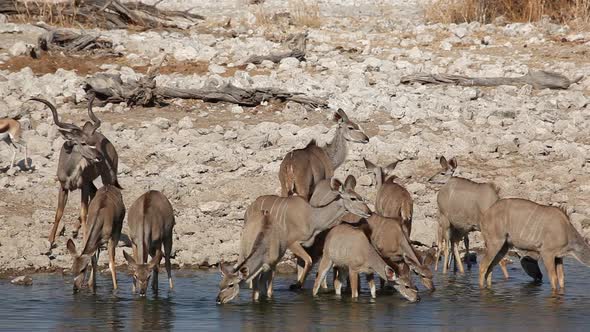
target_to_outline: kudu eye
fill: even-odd
[[[234,284],[230,284],[229,283],[228,288],[233,288],[234,286]]]

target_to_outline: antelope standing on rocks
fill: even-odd
[[[343,186],[337,179],[332,178],[329,196],[333,199],[323,207],[314,207],[300,197],[296,196],[286,197],[270,196],[262,196],[256,199],[249,207],[246,213],[246,224],[250,223],[247,217],[252,210],[269,210],[268,218],[273,228],[273,236],[277,237],[286,243],[288,249],[304,262],[304,267],[295,285],[291,285],[291,289],[298,289],[302,287],[313,262],[311,257],[302,246],[310,247],[314,242],[317,235],[341,222],[344,215],[350,213],[365,217],[370,216],[370,211],[362,198],[354,191],[356,182],[353,176],[349,174]]]
[[[144,296],[151,276],[153,275],[152,286],[153,291],[158,291],[158,267],[162,257],[162,246],[164,250],[165,265],[170,288],[173,288],[170,259],[173,241],[173,228],[175,224],[174,212],[171,204],[164,194],[158,191],[151,190],[139,197],[130,207],[128,213],[129,236],[132,242],[133,258],[124,251],[124,257],[133,271],[133,293],[138,288],[140,296]],[[148,254],[153,257],[148,264]]]
[[[469,243],[468,234],[473,231],[480,230],[480,221],[485,211],[499,199],[499,188],[491,183],[477,183],[464,178],[453,176],[457,166],[457,160],[453,157],[449,162],[443,155],[440,159],[441,170],[429,179],[430,183],[443,185],[437,196],[439,212],[438,246],[439,250],[435,262],[435,270],[437,270],[440,251],[444,251],[443,273],[447,272],[449,264],[449,252],[452,251],[460,273],[464,273],[464,268],[459,252],[459,242],[463,239],[466,249],[466,256],[469,256]],[[506,279],[508,275],[504,262],[501,266]],[[471,263],[468,259],[468,267],[471,268]]]
[[[54,122],[58,127],[60,132],[66,141],[62,145],[60,152],[57,173],[57,177],[60,183],[58,202],[54,223],[49,236],[50,250],[53,246],[60,221],[63,215],[69,192],[74,190],[81,189],[81,203],[80,216],[72,235],[76,237],[80,228],[85,232],[89,201],[92,200],[97,190],[93,182],[100,175],[103,185],[111,184],[121,189],[117,178],[118,156],[113,144],[97,130],[102,123],[92,112],[93,95],[88,104],[88,114],[92,122],[87,121],[82,128],[73,124],[60,122],[56,108],[49,101],[39,98],[30,98],[46,105],[52,112]]]
[[[84,237],[82,251],[78,253],[75,245],[71,238],[67,243],[67,248],[73,259],[72,272],[74,276],[74,292],[80,290],[84,281],[86,273],[89,263],[91,263],[90,277],[87,285],[95,292],[96,288],[96,274],[98,273],[97,266],[100,250],[103,245],[108,244],[109,266],[112,276],[113,288],[118,289],[117,285],[115,261],[115,249],[120,238],[123,221],[125,214],[125,209],[120,190],[116,187],[108,184],[98,190],[95,198],[90,202],[88,217],[89,222],[87,235]]]
[[[285,197],[295,194],[308,201],[314,190],[315,186],[320,180],[330,178],[334,175],[334,171],[345,161],[348,151],[348,145],[346,141],[364,143],[368,143],[369,139],[356,123],[352,122],[341,108],[333,114],[338,126],[334,137],[332,141],[324,147],[319,147],[313,139],[305,148],[292,151],[287,154],[280,165],[279,174],[279,178],[281,185],[281,196]]]
[[[590,247],[586,241],[571,223],[565,209],[542,205],[525,199],[510,198],[497,201],[493,206],[488,209],[482,219],[481,230],[486,246],[479,270],[479,281],[480,287],[484,287],[485,281],[490,288],[491,282],[492,269],[506,254],[509,248],[514,247],[525,253],[530,252],[534,255],[540,255],[548,273],[552,289],[565,288],[565,279],[563,261],[564,256],[571,255],[586,266],[590,266]]]
[[[376,272],[381,278],[395,282],[395,288],[399,290],[403,295],[411,301],[417,301],[417,292],[409,286],[408,281],[404,282],[397,278],[394,269],[386,263],[372,245],[364,232],[360,229],[347,225],[342,224],[331,229],[326,238],[323,250],[323,254],[318,267],[318,274],[313,287],[313,296],[317,295],[320,285],[325,278],[329,270],[334,266],[338,268],[337,276],[334,281],[336,294],[340,296],[342,283],[346,274],[342,268],[348,268],[348,274],[351,286],[351,294],[352,298],[357,298],[359,294],[358,273],[366,273],[372,297],[376,298],[376,289],[373,277],[373,272]]]
[[[16,119],[5,118],[0,120],[0,141],[2,141],[12,148],[13,152],[10,165],[10,169],[14,167],[17,149],[19,150],[24,148],[24,160],[26,168],[31,168],[28,159],[28,154],[26,142],[22,138],[22,133],[21,124]]]
[[[399,159],[385,167],[380,167],[363,158],[366,169],[373,171],[376,179],[377,195],[375,205],[375,212],[382,216],[392,218],[398,218],[401,220],[403,229],[407,236],[410,237],[413,211],[413,200],[410,193],[402,186],[394,181],[396,175],[389,175],[396,167],[399,161]]]

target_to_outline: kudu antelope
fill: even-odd
[[[96,192],[96,188],[93,182],[100,175],[103,185],[110,184],[122,189],[117,180],[118,156],[113,144],[97,130],[102,123],[92,112],[93,95],[88,104],[88,114],[92,122],[87,121],[82,128],[70,123],[60,122],[56,108],[49,101],[39,98],[30,99],[43,103],[51,110],[54,122],[65,140],[60,151],[57,173],[57,177],[60,183],[58,202],[54,223],[49,236],[50,248],[53,246],[60,221],[63,215],[69,192],[74,190],[81,189],[81,203],[80,216],[73,232],[75,238],[81,226],[85,231],[89,201],[93,199]]]
[[[240,243],[240,251],[238,263],[235,267],[226,263],[220,263],[220,270],[222,277],[219,287],[220,289],[216,300],[218,304],[226,303],[232,300],[239,294],[240,284],[251,282],[253,287],[252,300],[258,300],[260,295],[260,291],[265,289],[267,298],[271,298],[273,290],[272,285],[275,267],[284,254],[287,248],[287,243],[284,238],[279,237],[276,233],[277,228],[274,227],[269,220],[269,211],[252,209],[247,211],[245,217],[247,221],[242,232]]]
[[[350,174],[343,185],[337,179],[332,178],[328,196],[333,199],[327,204],[321,207],[314,207],[300,197],[294,196],[289,197],[267,196],[260,196],[248,209],[269,210],[269,219],[273,226],[278,228],[277,232],[278,236],[287,238],[288,248],[296,256],[304,262],[304,266],[298,277],[297,284],[291,285],[293,289],[301,288],[312,265],[312,258],[303,247],[310,247],[314,242],[317,235],[324,231],[340,223],[347,212],[367,218],[370,214],[370,210],[361,197],[354,191],[357,180]]]
[[[323,250],[323,254],[318,267],[318,274],[315,281],[313,289],[313,296],[317,295],[321,283],[326,277],[329,270],[334,266],[337,268],[337,275],[334,280],[336,295],[341,295],[341,287],[344,281],[344,276],[348,274],[350,281],[352,298],[357,298],[359,294],[359,273],[366,273],[372,297],[376,298],[376,289],[373,277],[373,272],[375,272],[381,277],[387,280],[395,282],[395,288],[397,289],[411,301],[417,301],[417,293],[413,290],[409,290],[410,287],[408,281],[404,282],[398,279],[393,268],[386,263],[372,245],[364,232],[360,229],[347,225],[341,224],[331,229],[326,238]],[[347,267],[348,273],[342,269]]]
[[[87,285],[94,291],[96,284],[97,264],[101,247],[108,243],[109,266],[111,273],[114,290],[117,289],[117,285],[115,259],[115,249],[118,243],[121,233],[122,226],[125,215],[125,209],[120,190],[116,187],[108,184],[98,190],[95,197],[90,204],[88,214],[88,231],[86,236],[84,237],[82,251],[78,253],[75,245],[71,238],[67,243],[67,248],[73,259],[72,272],[74,276],[74,292],[80,290],[84,281],[86,273],[89,263],[91,263],[90,277]]]
[[[24,160],[26,168],[30,168],[28,157],[27,144],[22,138],[22,131],[20,122],[14,119],[6,118],[4,119],[0,119],[0,141],[4,141],[6,144],[12,148],[13,152],[10,165],[10,168],[13,168],[15,163],[16,155],[17,150],[24,148]]]
[[[420,276],[422,282],[427,289],[433,291],[435,288],[432,280],[433,276],[432,272],[428,266],[424,264],[418,253],[414,249],[411,244],[408,236],[403,228],[402,220],[398,218],[387,218],[374,213],[367,219],[366,224],[361,226],[365,228],[365,232],[369,237],[371,242],[378,252],[384,258],[388,265],[397,267],[397,270],[404,270],[406,265],[413,271]]]
[[[442,169],[428,180],[431,183],[443,185],[437,196],[437,200],[439,212],[438,241],[438,251],[435,263],[435,269],[437,271],[440,252],[444,250],[443,273],[447,272],[450,261],[449,255],[451,250],[460,273],[464,273],[464,268],[459,252],[459,241],[464,240],[467,258],[469,254],[469,242],[468,233],[480,230],[480,221],[485,211],[499,199],[499,189],[493,183],[478,183],[464,178],[453,176],[457,166],[457,161],[455,157],[448,161],[444,156],[439,159]],[[504,261],[501,266],[505,277],[509,277]],[[468,259],[468,267],[471,268],[471,263]]]
[[[139,288],[139,294],[144,297],[153,270],[152,290],[158,291],[158,278],[159,266],[162,256],[162,246],[164,250],[165,265],[170,288],[173,288],[170,259],[173,241],[173,228],[175,224],[174,212],[171,203],[161,192],[152,190],[139,197],[130,207],[128,213],[129,236],[132,242],[133,258],[124,251],[124,257],[133,271],[133,293]],[[148,263],[148,253],[153,259]]]
[[[479,270],[479,281],[480,287],[484,287],[484,282],[491,288],[491,276],[493,267],[505,256],[509,248],[514,247],[525,253],[530,252],[532,256],[540,255],[548,273],[552,289],[564,288],[565,284],[563,261],[564,256],[571,255],[586,266],[590,266],[590,247],[584,238],[572,225],[566,212],[560,208],[542,205],[525,199],[509,198],[497,201],[493,206],[488,209],[482,219],[481,230],[486,246]]]
[[[280,166],[279,173],[279,178],[281,185],[281,196],[285,197],[295,194],[308,201],[314,190],[315,186],[320,180],[330,178],[334,175],[334,171],[345,161],[348,151],[348,145],[346,141],[364,143],[368,143],[369,139],[356,123],[352,122],[341,108],[333,114],[338,126],[334,137],[332,141],[324,147],[319,147],[313,139],[305,148],[294,150],[288,153],[283,160]]]
[[[376,179],[377,195],[375,205],[375,212],[382,216],[392,218],[399,218],[402,222],[402,227],[409,239],[411,232],[413,209],[413,200],[410,193],[401,185],[394,181],[395,175],[390,174],[397,166],[399,160],[392,163],[385,167],[380,167],[363,158],[366,169],[373,171]]]

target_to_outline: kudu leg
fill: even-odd
[[[297,280],[296,284],[290,286],[290,289],[300,289],[302,288],[312,263],[312,259],[302,246],[298,243],[295,243],[288,247],[294,255],[300,258],[305,262],[303,270],[301,275]]]
[[[453,248],[455,271],[458,267],[459,273],[463,274],[465,273],[463,264],[463,260],[461,259],[459,249],[459,245],[460,241],[453,241],[452,246],[454,247]]]
[[[507,263],[506,259],[502,259],[498,264],[500,267],[502,271],[504,278],[507,279],[509,278],[509,274],[507,268]]]
[[[174,285],[171,272],[171,260],[172,246],[173,240],[171,235],[169,238],[167,237],[163,240],[164,248],[165,266],[168,278],[170,290],[174,288]]]
[[[370,289],[371,295],[372,298],[376,298],[376,287],[373,273],[367,273],[366,275],[366,279]]]
[[[502,258],[507,254],[508,248],[504,240],[503,241],[491,242],[486,242],[486,247],[484,255],[480,263],[479,274],[479,284],[482,289],[487,281],[488,288],[492,286],[491,285],[492,271],[495,265],[499,263]]]
[[[325,279],[329,270],[332,267],[333,263],[331,260],[324,255],[320,260],[320,263],[319,263],[317,276],[314,283],[313,290],[313,295],[316,296],[321,285]]]
[[[257,301],[259,300],[260,292],[260,282],[262,273],[259,273],[252,281],[253,288],[252,289],[252,299],[253,301]]]
[[[69,191],[60,186],[59,191],[58,201],[58,205],[56,211],[54,222],[49,236],[50,248],[53,246],[59,224],[64,212],[68,197],[68,193]]]
[[[79,233],[79,229],[82,228],[82,232],[84,241],[88,240],[87,239],[87,222],[88,210],[90,198],[90,189],[88,185],[84,185],[81,189],[81,201],[80,214],[79,219],[77,224],[76,222],[75,228],[72,233],[73,237],[76,238]]]
[[[114,241],[113,239],[110,239],[108,243],[109,266],[111,273],[113,285],[114,290],[118,289],[117,279],[116,276],[115,255],[115,249],[118,241]]]
[[[449,267],[450,259],[451,235],[451,231],[452,230],[448,229],[444,231],[443,240],[444,244],[442,250],[443,248],[443,253],[444,257],[443,262],[443,273],[447,274]]]
[[[341,295],[342,285],[343,284],[345,280],[342,279],[342,274],[340,270],[336,267],[334,267],[333,270],[333,283],[335,291],[335,294],[339,296]]]
[[[558,279],[557,275],[556,262],[556,257],[553,255],[548,253],[544,253],[542,256],[543,262],[548,273],[551,286],[552,290],[557,290]]]
[[[563,258],[556,258],[555,260],[556,264],[557,280],[558,278],[559,287],[562,289],[564,289],[565,285],[564,273],[564,269]]]
[[[138,249],[136,244],[134,243],[132,243],[132,246],[133,256],[136,261],[139,261],[138,257]],[[136,291],[136,280],[134,277],[132,280],[132,293],[135,293]]]
[[[90,275],[88,283],[88,287],[92,290],[93,293],[96,293],[96,278],[98,271],[97,266],[98,258],[100,251],[101,250],[97,250],[95,254],[91,256],[91,266]]]
[[[358,272],[354,270],[350,269],[349,270],[349,277],[351,288],[351,297],[354,298],[358,298],[359,296],[359,279]]]
[[[266,279],[267,298],[270,299],[272,298],[273,292],[273,288],[274,272],[275,271],[271,270],[267,272],[268,276]]]
[[[465,252],[465,256],[466,263],[468,270],[471,270],[472,265],[471,262],[471,258],[469,254],[469,244],[470,244],[468,235],[465,235],[464,240]]]
[[[152,290],[155,292],[159,291],[158,290],[158,285],[159,279],[158,281],[159,271],[159,266],[160,262],[158,260],[155,265],[153,271]],[[155,257],[160,256],[161,258],[161,249],[157,249],[152,257]]]
[[[11,161],[11,165],[10,168],[13,168],[14,166],[16,156],[17,152],[17,149],[15,145],[13,144],[11,144],[11,147],[13,152]]]

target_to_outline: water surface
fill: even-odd
[[[160,279],[160,292],[156,297],[150,290],[147,297],[141,298],[131,293],[131,277],[125,273],[118,273],[120,290],[113,292],[109,274],[99,274],[97,295],[92,295],[86,290],[73,295],[70,277],[55,274],[35,275],[33,287],[12,286],[8,280],[0,280],[0,293],[2,297],[2,308],[0,312],[0,329],[5,331],[64,330],[136,331],[141,330],[235,330],[262,331],[266,330],[305,331],[325,329],[378,330],[401,328],[405,330],[444,330],[448,331],[481,329],[492,330],[508,329],[549,330],[588,330],[590,323],[587,312],[590,308],[590,269],[572,260],[567,260],[565,269],[566,277],[566,291],[562,294],[552,294],[549,283],[533,284],[517,263],[510,267],[511,279],[503,281],[499,270],[494,273],[493,290],[480,290],[477,284],[477,272],[475,268],[464,275],[435,273],[436,290],[433,294],[422,290],[420,303],[409,303],[395,293],[378,294],[377,300],[371,300],[364,277],[362,281],[363,291],[359,300],[353,302],[347,294],[340,298],[331,293],[325,293],[314,299],[310,290],[313,280],[308,280],[305,291],[295,292],[287,290],[295,275],[280,275],[275,281],[275,295],[274,299],[251,303],[249,289],[242,289],[240,297],[230,304],[216,305],[215,301],[220,277],[216,271],[174,271],[176,290],[168,291],[165,274]]]

